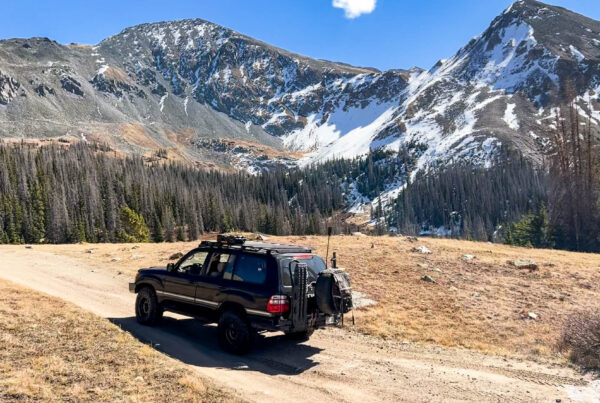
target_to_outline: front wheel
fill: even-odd
[[[288,339],[302,341],[307,341],[311,337],[314,332],[315,328],[310,328],[306,330],[299,332],[286,332],[286,336]]]
[[[227,311],[221,315],[218,325],[218,335],[219,343],[222,349],[230,353],[237,354],[243,354],[249,351],[251,347],[253,339],[253,333],[251,328],[245,319],[235,312]]]
[[[158,323],[162,319],[163,311],[158,303],[155,291],[148,287],[144,287],[138,292],[136,300],[136,318],[139,323],[145,325],[152,326]]]

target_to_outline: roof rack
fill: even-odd
[[[254,252],[275,253],[281,254],[286,253],[312,253],[312,249],[304,246],[291,245],[257,242],[246,242],[244,237],[218,237],[216,241],[202,241],[200,245],[202,247],[206,247],[223,249],[242,250],[250,251]],[[240,239],[244,239],[244,241],[240,243]],[[230,238],[234,238],[233,242]]]
[[[240,236],[230,235],[219,234],[218,236],[217,234],[217,243],[225,244],[230,245],[242,245],[246,242],[246,238],[244,236]]]

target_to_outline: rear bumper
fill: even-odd
[[[135,293],[136,283],[129,283],[129,290],[131,293]]]
[[[266,318],[262,317],[250,316],[249,318],[252,327],[259,330],[278,331],[288,332],[293,330],[293,326],[292,321],[282,317]],[[341,317],[330,315],[325,315],[321,314],[315,318],[309,320],[308,328],[316,328],[314,329],[330,326],[338,326],[341,322]]]

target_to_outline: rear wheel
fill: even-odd
[[[136,319],[141,324],[151,326],[157,324],[162,319],[163,311],[158,302],[155,291],[148,287],[144,287],[138,292],[136,300]]]
[[[313,334],[315,329],[311,328],[304,331],[298,332],[286,332],[286,337],[290,339],[290,340],[305,341],[309,340],[309,339],[312,335]]]
[[[253,337],[252,329],[244,318],[235,312],[231,311],[226,311],[220,317],[218,325],[218,337],[221,348],[226,351],[235,354],[243,354],[249,351],[252,345]]]

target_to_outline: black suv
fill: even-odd
[[[219,236],[217,241],[203,241],[198,248],[191,250],[175,264],[169,263],[166,268],[139,269],[134,283],[130,283],[129,290],[137,294],[135,309],[138,322],[149,326],[159,322],[165,310],[197,318],[209,323],[218,322],[218,336],[221,347],[228,352],[239,354],[249,351],[255,331],[282,331],[295,339],[308,339],[315,329],[327,325],[338,325],[343,319],[343,314],[352,309],[351,289],[348,275],[340,269],[327,269],[326,262],[307,247],[255,242],[246,242],[244,238]]]

